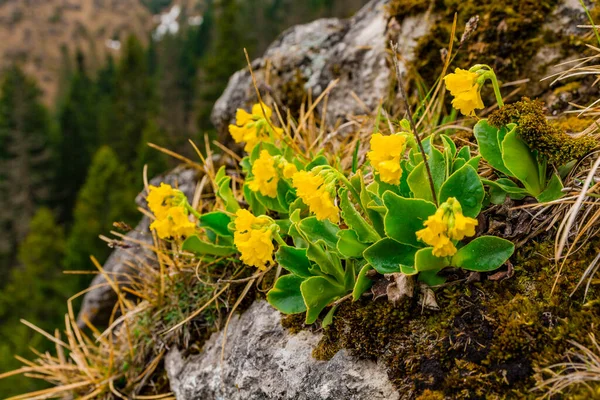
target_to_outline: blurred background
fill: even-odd
[[[251,58],[260,56],[277,35],[290,26],[323,17],[349,17],[365,4],[363,0],[0,0],[0,373],[22,366],[14,355],[32,356],[30,346],[42,352],[49,349],[51,343],[19,322],[22,318],[50,332],[63,326],[67,298],[86,287],[91,279],[90,275],[64,275],[63,270],[93,270],[89,255],[94,254],[102,263],[111,251],[97,235],[108,233],[115,220],[134,225],[139,215],[133,200],[142,187],[142,168],[147,163],[149,178],[174,166],[173,161],[145,144],[151,142],[194,158],[188,138],[200,143],[205,135],[213,132],[209,117],[214,102],[220,95],[232,73],[246,65],[243,48],[247,49]],[[0,381],[0,398],[37,389],[38,382],[17,377]]]

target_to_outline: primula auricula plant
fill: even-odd
[[[365,163],[349,173],[329,164],[327,157],[318,153],[307,156],[272,120],[272,110],[264,103],[253,105],[251,114],[241,109],[236,113],[236,124],[228,127],[235,141],[244,144],[247,154],[240,163],[245,176],[242,191],[244,208],[234,194],[224,166],[217,172],[214,183],[221,210],[200,215],[190,207],[182,194],[166,185],[151,189],[148,201],[157,219],[152,226],[161,238],[187,236],[181,248],[205,259],[227,257],[264,271],[278,264],[284,270],[268,293],[267,299],[274,307],[287,314],[306,312],[306,323],[314,323],[324,309],[349,294],[356,300],[372,285],[368,272],[373,269],[381,274],[398,273],[411,276],[431,286],[443,284],[447,278],[439,272],[448,267],[480,272],[492,271],[503,265],[513,253],[514,245],[509,241],[493,236],[477,235],[478,217],[487,198],[484,185],[491,187],[491,200],[500,200],[501,194],[513,197],[532,195],[541,200],[559,196],[554,176],[547,183],[545,165],[539,165],[534,152],[521,142],[517,124],[494,128],[481,119],[474,128],[482,154],[473,156],[470,146],[458,148],[446,134],[430,136],[417,143],[408,120],[399,121],[400,132],[391,134],[373,133]],[[459,69],[445,77],[446,86],[454,97],[453,106],[469,117],[483,107],[480,91],[487,80],[491,81],[499,106],[503,107],[497,80],[490,67],[478,65],[467,71]],[[482,157],[497,170],[498,180],[482,180],[477,171]],[[197,219],[197,224],[190,228],[189,213]],[[330,323],[335,305],[323,320]]]

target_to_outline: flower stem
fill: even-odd
[[[428,177],[429,184],[432,195],[433,202],[437,206],[438,203],[432,175],[425,151],[415,125],[411,109],[409,104],[407,95],[403,83],[397,58],[396,44],[390,41],[390,45],[393,52],[393,60],[400,93],[405,106],[409,122],[410,122],[412,132],[418,145]]]
[[[504,105],[502,97],[497,79],[495,73],[491,70],[487,72],[489,78],[492,82],[493,87],[496,98],[499,108],[502,108]]]

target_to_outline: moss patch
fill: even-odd
[[[586,333],[600,322],[600,305],[597,301],[584,304],[580,297],[570,298],[569,294],[589,262],[596,254],[600,239],[583,247],[569,263],[552,293],[555,276],[554,264],[550,260],[553,249],[551,242],[533,242],[517,252],[513,258],[516,273],[512,278],[498,282],[487,280],[467,285],[455,285],[438,290],[437,297],[441,310],[437,312],[425,311],[413,301],[394,306],[385,300],[344,303],[339,309],[332,325],[325,329],[324,335],[313,355],[326,360],[343,347],[362,358],[377,359],[386,366],[391,380],[407,398],[434,399],[443,398],[464,399],[537,398],[541,393],[530,392],[540,377],[535,372],[537,368],[565,361],[565,353],[570,348],[569,339],[590,346]],[[568,395],[572,398],[589,393],[586,388],[574,387]],[[588,299],[598,299],[600,292],[597,286],[588,293]]]
[[[598,146],[596,140],[591,137],[574,138],[566,134],[559,126],[550,124],[544,115],[543,102],[533,101],[524,97],[521,101],[507,105],[493,113],[489,118],[489,123],[497,127],[517,122],[520,135],[530,148],[547,157],[549,161],[558,165],[563,165],[572,160],[580,158]]]

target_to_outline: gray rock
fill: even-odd
[[[383,368],[371,361],[356,359],[343,349],[328,361],[319,361],[312,358],[311,353],[321,336],[305,331],[292,335],[280,325],[281,314],[264,301],[255,302],[243,315],[233,317],[229,327],[223,362],[220,363],[223,336],[222,332],[213,334],[202,353],[185,358],[178,349],[172,349],[166,356],[165,367],[169,377],[172,390],[178,400],[210,400],[214,399],[241,400],[274,399],[319,400],[351,399],[390,400],[399,399],[399,395],[389,381]]]
[[[118,247],[114,250],[103,265],[103,269],[111,279],[125,285],[129,279],[136,279],[142,263],[156,264],[154,254],[145,247],[128,242],[129,248]],[[96,287],[85,295],[78,317],[78,325],[84,327],[86,319],[99,327],[107,324],[117,299],[116,294],[108,284],[106,278],[100,274],[95,276],[91,284]],[[196,185],[196,170],[180,167],[163,176],[159,176],[153,179],[148,183],[158,186],[162,181],[182,190],[191,201]],[[149,230],[150,219],[144,216],[135,228],[126,236],[145,243],[152,243],[152,236]],[[141,192],[136,198],[137,206],[146,207],[145,193]]]
[[[263,56],[252,63],[252,67],[258,82],[265,82],[267,65],[270,66],[270,87],[264,89],[276,97],[280,94],[284,85],[297,79],[298,72],[303,77],[305,91],[311,90],[314,98],[320,95],[334,79],[339,79],[339,83],[330,94],[327,107],[328,122],[332,124],[350,114],[364,113],[364,108],[359,102],[353,99],[351,93],[355,92],[362,102],[371,110],[375,109],[381,99],[387,95],[390,76],[390,69],[386,62],[386,51],[387,41],[386,34],[387,16],[384,7],[388,0],[373,0],[366,5],[353,17],[347,20],[333,19],[322,19],[303,25],[299,25],[286,30],[267,50]],[[216,103],[212,111],[211,121],[224,136],[227,131],[227,125],[234,121],[236,108],[247,108],[256,101],[256,95],[248,68],[233,74],[223,94]]]

